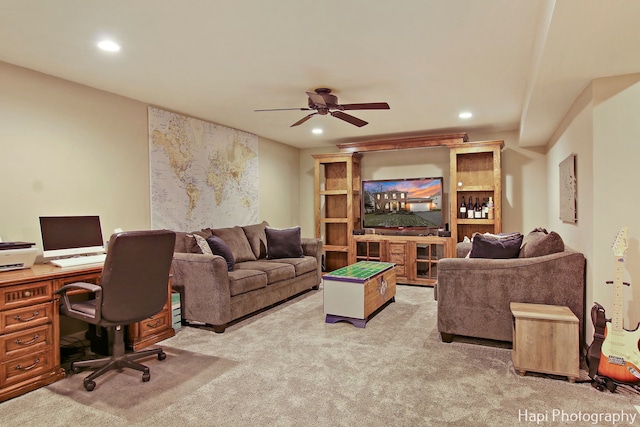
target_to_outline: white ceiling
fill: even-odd
[[[417,134],[453,132],[519,130],[521,146],[545,144],[578,94],[593,78],[640,72],[640,0],[403,0],[399,1],[347,0],[109,0],[0,0],[0,60],[255,134],[301,148]],[[389,102],[390,111],[354,111],[350,113],[371,123],[361,129],[329,116],[317,116],[298,127],[289,126],[309,113],[304,111],[253,112],[254,109],[307,107],[306,92],[318,87],[331,87],[341,103]],[[123,45],[118,55],[97,51],[95,44],[102,36],[109,36]],[[475,117],[466,121],[458,118],[459,111],[471,110]],[[316,137],[309,130],[321,126],[326,133]]]

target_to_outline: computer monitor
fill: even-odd
[[[53,216],[49,217],[40,217],[40,225],[43,244],[43,256],[46,258],[52,258],[105,252],[104,244],[99,216]]]

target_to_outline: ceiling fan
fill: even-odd
[[[315,115],[330,115],[337,118],[359,127],[367,125],[367,122],[344,112],[346,110],[375,110],[390,109],[388,103],[384,102],[368,103],[346,104],[339,104],[338,99],[335,95],[331,94],[331,89],[327,88],[318,88],[313,92],[306,92],[308,96],[308,107],[302,108],[263,109],[254,111],[258,112],[267,111],[283,111],[288,110],[315,111],[291,125],[291,127],[301,125]]]

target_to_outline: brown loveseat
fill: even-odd
[[[535,230],[524,237],[518,258],[500,259],[474,258],[453,258],[440,260],[438,265],[437,300],[438,304],[437,323],[443,341],[450,343],[455,335],[503,341],[512,341],[512,315],[510,309],[510,302],[519,302],[568,306],[579,320],[581,345],[584,345],[585,260],[583,254],[565,248],[558,234]],[[458,256],[464,256],[470,245],[464,250],[464,244],[459,244]],[[551,249],[545,244],[554,239],[555,249]]]
[[[201,323],[212,326],[215,332],[222,333],[230,322],[310,289],[318,289],[321,281],[321,263],[322,243],[320,239],[300,238],[300,228],[281,230],[269,229],[267,222],[246,226],[204,230],[192,233],[177,232],[172,271],[172,287],[181,293],[182,319],[188,322]],[[207,239],[211,249],[219,248],[220,240],[227,250],[220,252],[223,256],[203,253],[196,236],[202,237],[200,244]],[[289,253],[291,248],[301,252]]]

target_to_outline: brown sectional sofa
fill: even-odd
[[[299,228],[297,245],[302,249],[302,256],[269,258],[269,241],[267,237],[267,222],[246,226],[203,230],[191,233],[177,232],[172,271],[172,287],[181,293],[182,320],[212,326],[215,332],[222,333],[230,322],[289,298],[310,289],[318,289],[322,278],[321,265],[322,243],[320,239],[299,237]],[[231,268],[223,256],[201,253],[195,234],[206,239],[216,235],[227,244],[233,255],[235,265]],[[271,240],[274,254],[276,250],[275,240]]]
[[[456,335],[503,341],[512,341],[512,315],[510,309],[510,302],[518,302],[568,306],[579,320],[581,345],[584,346],[585,256],[566,247],[545,252],[543,239],[558,239],[559,235],[535,230],[525,237],[520,250],[520,257],[507,259],[464,258],[471,245],[458,244],[458,257],[440,260],[438,266],[438,280],[436,288],[436,298],[438,303],[437,324],[443,341],[450,342]],[[530,251],[537,244],[542,250]]]

